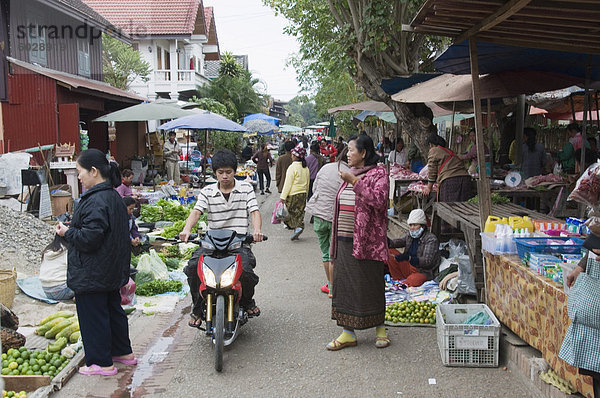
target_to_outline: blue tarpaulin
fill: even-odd
[[[253,120],[257,119],[266,121],[273,124],[279,127],[280,119],[267,115],[263,113],[256,113],[254,114],[248,115],[244,117],[243,124],[251,120]]]
[[[591,81],[600,81],[600,55],[589,56],[587,54],[511,46],[486,42],[477,42],[477,48],[479,71],[481,75],[513,70],[524,70],[550,72],[582,78],[586,78],[586,67],[591,58]],[[469,41],[464,41],[451,46],[435,60],[434,65],[436,69],[444,73],[461,74],[471,74],[469,48]]]
[[[407,77],[398,77],[387,79],[382,80],[381,87],[387,94],[391,95],[396,93],[407,88],[411,87],[416,84],[429,80],[440,75],[440,73],[417,73]]]

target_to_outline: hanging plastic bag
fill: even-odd
[[[283,221],[285,221],[289,216],[289,214],[286,206],[284,202],[278,201],[276,205],[276,211],[275,216],[278,220]]]
[[[573,200],[587,205],[593,207],[600,205],[600,163],[595,163],[590,166],[587,169],[578,180],[575,188],[569,196],[567,200]]]
[[[274,224],[280,224],[281,222],[281,220],[277,218],[277,213],[278,209],[283,203],[279,202],[276,202],[274,209],[272,213],[271,223]]]
[[[127,284],[120,288],[121,304],[122,305],[129,305],[133,304],[135,297],[136,284],[135,283],[131,277],[130,277]]]
[[[138,272],[135,281],[138,286],[156,279],[167,280],[169,276],[167,268],[165,264],[160,258],[154,249],[150,249],[150,253],[144,254],[139,259],[137,268]]]
[[[467,254],[466,244],[465,241],[464,241],[457,239],[451,239],[448,244],[449,256],[450,259],[461,256]]]

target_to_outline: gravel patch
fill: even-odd
[[[50,225],[42,221],[28,213],[22,213],[5,206],[0,206],[0,269],[9,269],[16,268],[19,277],[27,275],[37,275],[39,272],[42,251],[54,239],[54,228]]]

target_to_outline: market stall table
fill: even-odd
[[[479,208],[477,204],[465,202],[438,202],[433,205],[432,232],[438,237],[442,235],[442,221],[446,222],[463,233],[467,246],[470,261],[472,265],[475,282],[479,300],[482,300],[484,296],[484,273],[481,247],[480,224]],[[535,220],[559,221],[557,219],[541,213],[536,212],[514,204],[496,204],[492,205],[491,214],[503,218],[507,218],[517,216],[528,216]]]
[[[517,255],[493,255],[485,252],[486,264],[486,302],[497,318],[528,344],[540,351],[543,357],[548,363],[560,376],[568,381],[581,393],[587,397],[593,397],[592,382],[591,377],[579,375],[577,369],[557,357],[570,322],[567,312],[567,296],[563,290],[563,285],[536,273],[531,269],[523,265]]]
[[[567,196],[570,191],[565,189],[569,184],[557,184],[556,186],[550,189],[540,190],[529,188],[510,188],[492,189],[491,192],[510,198],[514,204],[519,204],[526,199],[531,199],[535,200],[535,210],[538,211],[546,209],[549,212],[555,209],[553,214],[557,216],[563,216],[565,209]]]

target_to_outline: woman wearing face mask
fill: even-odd
[[[390,240],[389,248],[405,248],[404,253],[398,255],[396,250],[391,250],[388,262],[388,268],[393,279],[397,280],[406,279],[405,284],[412,287],[420,286],[425,282],[434,278],[440,264],[441,258],[438,238],[432,233],[426,230],[427,222],[424,211],[420,209],[416,209],[411,211],[407,222],[409,226],[409,233],[400,239]]]

